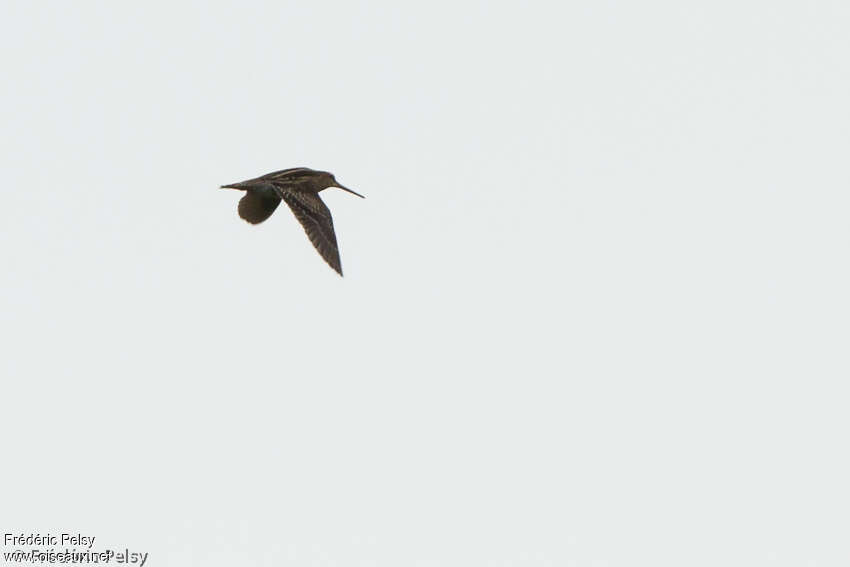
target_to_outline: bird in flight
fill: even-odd
[[[221,188],[241,190],[247,192],[238,203],[238,213],[241,218],[252,224],[258,224],[270,217],[282,200],[286,202],[304,229],[311,242],[322,257],[342,277],[342,270],[337,243],[330,211],[317,193],[329,187],[336,187],[365,199],[365,197],[339,184],[332,173],[300,167],[273,172],[254,179],[222,186]]]

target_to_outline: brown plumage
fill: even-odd
[[[240,217],[250,223],[255,224],[261,223],[270,217],[280,203],[280,197],[262,195],[254,191],[247,190],[245,194],[240,200],[238,206],[238,213]]]
[[[247,191],[239,202],[238,209],[239,216],[251,224],[258,224],[270,217],[282,200],[288,205],[304,229],[317,251],[330,266],[342,276],[342,271],[339,252],[330,211],[317,194],[328,187],[337,187],[363,198],[363,196],[339,184],[331,173],[301,167],[278,171],[250,180],[221,187]]]

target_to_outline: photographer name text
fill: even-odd
[[[18,534],[8,533],[4,533],[4,546],[29,546],[36,547],[55,546],[59,545],[62,546],[83,547],[87,549],[91,549],[95,542],[95,536],[84,535],[79,533],[44,534],[22,533]]]

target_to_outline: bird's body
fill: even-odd
[[[271,216],[282,200],[288,205],[304,229],[317,251],[332,268],[342,275],[341,263],[330,211],[319,197],[318,192],[330,187],[338,187],[363,198],[363,196],[340,185],[331,173],[302,167],[273,172],[251,180],[222,186],[222,187],[247,191],[238,204],[238,212],[241,218],[253,224],[258,224]]]

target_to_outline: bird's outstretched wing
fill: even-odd
[[[279,193],[303,227],[310,240],[316,249],[328,264],[342,276],[341,262],[330,211],[317,194],[308,192],[280,191]]]
[[[240,200],[238,206],[238,212],[241,218],[252,224],[257,224],[263,222],[273,213],[280,203],[280,199],[272,194],[271,196],[264,196],[254,191],[248,190]]]

